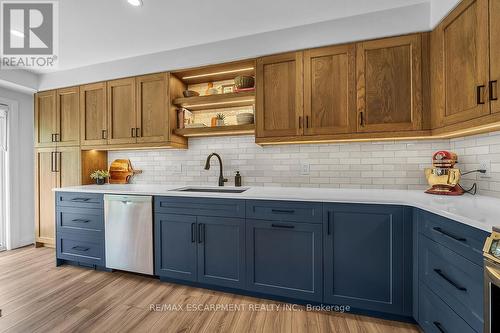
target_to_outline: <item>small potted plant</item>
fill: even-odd
[[[108,171],[104,170],[97,170],[90,174],[90,178],[95,180],[97,185],[101,185],[105,184],[106,178],[108,178],[110,175]]]
[[[217,113],[216,118],[216,126],[224,126],[225,124],[224,119],[225,121],[225,115],[222,113]]]

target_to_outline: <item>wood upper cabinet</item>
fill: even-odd
[[[57,113],[56,90],[37,93],[35,97],[35,147],[47,147],[56,146],[55,136],[58,132],[57,120],[58,121]]]
[[[137,128],[136,123],[136,95],[135,78],[128,78],[107,82],[107,92],[108,130],[108,144],[119,144],[136,143],[136,132]]]
[[[432,78],[434,86],[432,90],[437,100],[433,112],[437,112],[437,118],[434,123],[435,128],[461,122],[489,114],[490,110],[488,99],[489,56],[488,51],[488,0],[464,0],[436,29],[433,33],[432,44],[432,61],[436,62]],[[490,3],[496,3],[499,1],[494,0]],[[492,12],[492,17],[498,15]],[[499,5],[492,4],[492,8]]]
[[[302,125],[303,117],[303,56],[302,52],[294,52],[290,53],[260,58],[257,59],[256,80],[256,137],[268,137],[291,136],[301,135],[303,131]]]
[[[490,26],[490,73],[489,94],[489,98],[491,105],[491,112],[494,113],[500,112],[500,90],[499,86],[500,78],[500,1],[496,0],[490,0],[490,8],[489,12]]]
[[[422,95],[421,72],[421,34],[410,35],[363,42],[357,44],[357,90],[358,132],[387,132],[417,130],[422,129]]]
[[[159,142],[169,141],[169,127],[168,110],[169,106],[168,95],[168,73],[160,73],[151,75],[141,76],[136,78],[137,105],[136,109],[137,113],[136,118],[136,135],[138,143]]]
[[[57,117],[58,115],[57,125],[58,129],[56,139],[58,146],[78,146],[80,143],[80,128],[79,124],[80,120],[79,107],[79,87],[73,87],[71,88],[61,89],[57,90]]]
[[[308,50],[304,52],[304,114],[305,118],[304,135],[335,134],[348,133],[355,130],[355,90],[355,46],[352,44]]]
[[[81,146],[92,145],[105,145],[107,142],[108,129],[107,131],[107,111],[106,88],[106,82],[98,83],[80,86],[80,109],[81,119],[80,123],[81,127]]]

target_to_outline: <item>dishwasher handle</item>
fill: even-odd
[[[113,201],[118,201],[123,203],[124,204],[143,203],[152,202],[152,196],[143,196],[133,195],[135,196],[129,195],[104,195],[104,201],[112,202]]]

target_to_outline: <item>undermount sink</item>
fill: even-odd
[[[185,187],[183,188],[175,189],[170,191],[192,192],[198,192],[219,193],[242,193],[249,189],[247,188],[236,189],[234,188],[216,188],[196,187]]]

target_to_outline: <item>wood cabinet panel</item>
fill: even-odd
[[[156,74],[138,77],[136,78],[137,92],[137,127],[136,134],[138,143],[153,142],[161,142],[168,141],[169,136],[168,111],[169,102],[168,101],[168,81],[166,72],[160,74]]]
[[[440,62],[440,67],[442,79],[442,88],[435,93],[441,93],[444,104],[441,110],[439,125],[444,126],[476,118],[490,113],[490,108],[487,99],[487,87],[489,71],[488,50],[488,0],[465,0],[436,28],[438,37],[433,47],[441,48],[440,54],[442,59],[435,59]]]
[[[57,155],[57,165],[58,187],[75,186],[81,184],[81,178],[80,147],[62,147],[58,148]]]
[[[79,103],[79,87],[72,87],[74,88],[59,89],[57,92],[57,112],[58,116],[57,127],[57,143],[58,146],[75,146],[80,144],[80,129],[79,122],[80,124]]]
[[[41,148],[36,150],[35,155],[35,239],[37,243],[54,246],[55,242],[55,195],[51,189],[57,187],[56,158],[56,153],[54,149],[50,148]]]
[[[489,94],[491,106],[491,112],[494,113],[500,112],[500,86],[499,88],[500,80],[500,1],[496,0],[490,0],[490,8],[489,12],[490,26],[490,75]]]
[[[355,78],[355,45],[344,45],[304,51],[304,108],[305,124],[304,135],[350,133],[354,129],[355,119]]]
[[[256,112],[257,123],[256,134],[257,137],[292,136],[302,134],[303,100],[303,75],[302,71],[303,65],[302,52],[290,53],[267,57],[257,59],[256,87],[257,91]]]
[[[56,146],[55,135],[58,131],[57,120],[56,90],[37,93],[35,97],[35,147],[49,147]]]
[[[357,129],[362,132],[418,130],[422,128],[422,97],[421,74],[421,34],[412,35],[390,38],[359,43],[357,47],[357,107],[359,119]]]
[[[107,115],[106,92],[106,82],[98,83],[86,85],[80,87],[80,110],[81,118],[80,122],[81,126],[81,145],[103,145],[107,143],[107,136],[108,132],[107,127]]]
[[[107,82],[107,98],[109,135],[108,140],[108,144],[117,144],[136,143],[136,111],[135,78],[129,78],[127,79],[122,79]]]

